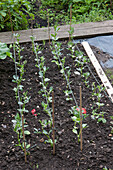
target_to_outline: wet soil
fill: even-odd
[[[79,90],[80,84],[82,87],[82,94],[83,106],[87,111],[87,117],[83,121],[83,123],[87,123],[87,128],[83,130],[83,150],[81,151],[76,135],[72,131],[74,123],[71,118],[72,115],[69,114],[69,109],[75,105],[74,101],[66,101],[66,98],[64,94],[64,90],[66,90],[66,81],[60,72],[60,70],[55,63],[51,62],[53,58],[48,42],[44,46],[41,44],[39,45],[44,47],[41,54],[45,57],[45,65],[49,68],[46,73],[46,77],[50,79],[48,83],[48,87],[52,86],[54,90],[55,118],[55,133],[57,141],[56,144],[56,152],[54,156],[52,153],[52,149],[50,145],[44,143],[44,140],[47,139],[44,135],[34,133],[34,128],[41,128],[39,120],[49,119],[47,115],[43,110],[41,103],[44,99],[41,94],[37,93],[41,90],[39,71],[36,66],[35,56],[32,51],[32,47],[31,43],[21,44],[24,46],[24,50],[22,54],[27,61],[25,68],[26,71],[24,76],[25,80],[23,83],[25,91],[28,91],[28,95],[31,96],[30,101],[25,108],[30,112],[24,114],[24,116],[28,125],[27,129],[30,131],[30,135],[26,135],[26,139],[30,146],[27,157],[27,163],[25,163],[24,158],[24,154],[20,148],[14,145],[18,144],[17,138],[17,134],[13,130],[13,125],[12,121],[17,112],[18,106],[13,89],[16,85],[12,81],[15,70],[14,64],[12,60],[8,58],[4,60],[0,60],[0,128],[0,170],[22,170],[20,169],[31,170],[37,169],[44,170],[102,170],[105,166],[109,169],[113,169],[113,143],[111,131],[111,118],[109,117],[113,115],[113,105],[106,94],[102,92],[103,98],[102,96],[101,101],[105,105],[98,110],[98,114],[102,111],[107,113],[105,115],[106,123],[98,123],[96,119],[91,119],[92,111],[91,106],[97,102],[97,98],[92,96],[92,85],[93,81],[97,87],[97,83],[91,73],[89,77],[88,88],[84,82],[84,78],[74,73],[77,68],[75,65],[76,61],[70,57],[70,53],[67,47],[67,42],[63,40],[62,44],[63,52],[62,50],[63,55],[61,57],[66,57],[65,66],[70,66],[71,70],[70,80],[71,82],[71,87],[76,98],[78,104],[79,106]],[[102,84],[93,67],[89,61],[88,65],[98,81]],[[36,113],[41,113],[37,117],[37,119],[32,115],[31,110],[36,108]],[[84,50],[82,46],[78,44],[79,49],[86,55]],[[96,48],[92,47],[95,54],[98,58],[98,52]],[[86,66],[83,72],[90,72]],[[99,54],[103,55],[103,52],[99,51]],[[39,168],[36,168],[38,164]],[[75,46],[75,51],[77,50]]]

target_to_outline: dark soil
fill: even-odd
[[[13,125],[12,121],[17,112],[18,105],[15,98],[15,94],[13,90],[15,83],[12,82],[13,76],[15,74],[14,65],[13,61],[8,58],[5,60],[0,60],[0,80],[1,84],[0,93],[0,106],[1,104],[0,114],[0,170],[19,170],[23,169],[28,170],[37,169],[36,166],[38,164],[40,170],[102,170],[105,166],[109,169],[113,169],[113,143],[111,131],[110,116],[113,115],[113,106],[111,102],[107,96],[103,92],[103,96],[101,100],[105,105],[98,111],[103,111],[107,113],[105,115],[106,123],[97,123],[97,120],[93,120],[91,117],[92,111],[91,106],[96,103],[96,98],[92,98],[92,93],[91,86],[92,82],[96,83],[92,75],[89,78],[89,88],[86,87],[83,80],[80,76],[74,74],[74,71],[76,71],[75,63],[73,59],[69,56],[69,51],[65,48],[67,48],[67,42],[63,42],[63,48],[64,46],[63,54],[66,58],[65,66],[69,65],[71,69],[71,77],[70,75],[71,86],[76,98],[79,106],[79,87],[81,83],[82,89],[83,106],[87,111],[87,118],[82,121],[87,123],[88,127],[83,130],[83,151],[80,150],[80,144],[78,143],[76,135],[72,131],[74,123],[71,118],[69,111],[75,104],[73,101],[67,102],[63,91],[66,90],[66,82],[63,77],[55,63],[51,62],[53,56],[47,42],[42,52],[45,57],[45,65],[50,68],[47,70],[46,77],[50,79],[48,86],[53,86],[55,99],[55,119],[56,137],[57,141],[56,146],[56,153],[54,156],[52,153],[52,149],[49,144],[44,144],[43,141],[47,138],[43,135],[37,134],[34,133],[34,128],[39,128],[40,126],[39,120],[48,119],[47,115],[45,113],[42,108],[41,104],[42,100],[44,100],[39,92],[41,88],[40,81],[38,74],[38,70],[35,66],[36,62],[35,60],[35,56],[32,52],[32,45],[29,43],[23,44],[24,48],[22,54],[27,61],[26,68],[24,86],[25,91],[28,91],[29,96],[31,96],[30,102],[28,103],[26,108],[30,111],[25,114],[25,118],[28,125],[27,129],[32,133],[26,137],[27,142],[33,146],[37,144],[37,146],[29,149],[29,153],[30,153],[27,157],[27,163],[24,162],[24,154],[20,148],[14,145],[18,143],[16,134],[13,130]],[[91,63],[88,64],[98,81],[102,84],[95,71]],[[31,110],[36,109],[37,113],[41,114],[36,118],[32,115]],[[86,55],[82,46],[78,45],[81,51]],[[98,56],[98,50],[95,48],[93,48],[96,56]],[[104,55],[100,50],[99,55],[101,52],[101,56]],[[84,72],[89,71],[85,68]]]

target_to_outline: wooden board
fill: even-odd
[[[82,38],[95,36],[99,35],[108,34],[113,34],[113,20],[109,20],[109,21],[98,22],[92,23],[94,22],[87,23],[75,24],[71,26],[75,29],[74,30],[73,37],[78,38]],[[18,33],[20,36],[20,43],[27,42],[31,42],[30,35],[31,37],[32,33],[35,38],[35,42],[36,41],[48,40],[49,38],[48,32],[48,28],[38,28],[36,29],[30,30],[32,29],[16,31],[13,33]],[[70,25],[66,25],[62,26],[59,26],[60,30],[58,31],[58,35],[59,39],[67,38],[69,37],[69,33],[68,32],[70,28]],[[9,44],[13,42],[12,39],[12,32],[1,32],[0,35],[0,42],[6,43]],[[52,27],[50,27],[50,35],[53,34],[54,34],[54,28]]]
[[[93,65],[96,70],[96,71],[102,82],[105,87],[106,90],[108,94],[112,101],[113,103],[113,88],[111,84],[105,74],[103,70],[95,56],[93,52],[88,43],[89,42],[84,41],[83,43],[82,41],[82,44],[85,50],[91,61]]]

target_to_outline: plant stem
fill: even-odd
[[[22,115],[22,131],[23,135],[24,147],[25,160],[25,164],[27,162],[26,151],[25,136],[24,131],[24,115]]]
[[[71,30],[71,26],[72,14],[72,4],[70,7],[70,32]],[[69,42],[71,39],[71,34],[69,34]]]
[[[82,90],[80,85],[80,148],[82,152]]]
[[[47,8],[47,12],[48,22],[48,29],[49,41],[49,46],[50,44],[50,28],[49,19],[49,15],[48,10]]]
[[[11,16],[10,10],[9,8],[9,13],[11,26],[12,36],[13,34],[13,26]]]
[[[15,68],[15,72],[17,85],[18,88],[18,83],[17,77],[18,75],[17,70],[17,66],[16,57],[17,59],[16,55],[16,51],[15,47],[16,49],[15,45],[16,47],[15,36],[13,33],[13,52],[14,56]],[[19,88],[17,94],[18,92],[18,100],[20,103],[20,97]],[[21,105],[19,103],[19,107],[21,110]],[[22,112],[21,114],[21,120],[22,118]]]
[[[36,44],[34,43],[34,37],[33,36],[32,43],[33,43],[33,46],[32,46],[35,54],[36,56],[36,59],[37,59],[37,64],[38,64],[39,72],[41,72],[41,68],[40,68],[40,60],[37,53]],[[46,96],[46,102],[48,104],[49,107],[48,99],[47,99],[47,92],[44,90],[45,96]],[[41,77],[41,80],[44,86],[44,80],[43,77]],[[44,89],[44,88],[43,89]]]
[[[33,38],[33,20],[31,18],[31,35]],[[33,49],[33,45],[32,43],[32,47]],[[33,55],[33,50],[32,53]]]
[[[54,91],[52,91],[52,107],[53,113],[52,111],[53,123],[53,155],[55,155],[55,129],[54,116]]]
[[[59,62],[61,66],[61,67],[64,71],[64,75],[67,83],[67,85],[72,93],[72,96],[75,103],[78,108],[78,105],[75,97],[71,88],[70,83],[68,79],[64,69],[62,65],[62,63],[60,59],[60,56],[58,56]]]

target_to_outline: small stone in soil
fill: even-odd
[[[64,131],[64,129],[60,131],[58,133],[60,136]]]
[[[112,135],[113,134],[109,134],[110,138]]]
[[[62,142],[62,138],[59,138],[59,142]]]
[[[100,165],[100,168],[103,168],[103,165]]]

